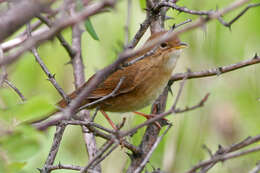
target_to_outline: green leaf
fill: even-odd
[[[85,22],[85,27],[87,31],[91,36],[94,40],[99,40],[98,36],[97,35],[91,22],[90,19],[89,19],[85,20],[84,24]]]
[[[16,105],[4,112],[3,113],[3,117],[7,120],[11,120],[15,119],[21,121],[21,122],[31,120],[37,120],[43,118],[47,116],[53,111],[55,110],[55,108],[53,104],[51,104],[52,102],[50,98],[45,96],[37,96],[25,102],[26,103]]]
[[[90,35],[94,40],[99,40],[99,38],[96,32],[95,31],[95,30],[90,20],[91,19],[86,19],[84,22],[85,28]],[[81,0],[77,0],[76,3],[76,9],[77,11],[81,11],[84,7]]]
[[[146,9],[146,0],[139,0],[140,8],[142,9]]]

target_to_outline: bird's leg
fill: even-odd
[[[157,115],[151,114],[146,114],[139,112],[132,112],[138,115],[140,115],[146,118],[146,119],[150,119],[155,117]],[[161,128],[161,125],[156,121],[155,123],[158,128]],[[162,118],[163,120],[168,121],[166,118]]]
[[[120,126],[122,127],[117,128],[115,124],[113,122],[109,117],[107,113],[105,111],[101,110],[100,111],[108,121],[110,125],[111,125],[114,130],[120,130],[120,128],[122,128],[124,124],[126,119],[124,117],[122,124]],[[125,140],[120,138],[119,140],[120,142],[121,148],[124,148],[123,140]]]
[[[107,113],[105,111],[101,110],[100,111],[104,116],[107,120],[114,130],[117,130],[117,128],[115,124],[113,122],[109,117]]]
[[[147,119],[153,118],[157,116],[156,114],[147,114],[139,112],[132,112],[138,115],[140,115],[146,118]],[[164,118],[162,118],[163,120],[168,121],[168,119]]]

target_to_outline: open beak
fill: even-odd
[[[188,46],[188,44],[183,42],[179,42],[181,43],[179,45],[174,48],[177,49],[181,49],[189,47]]]

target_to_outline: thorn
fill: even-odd
[[[259,58],[257,53],[256,52],[253,58],[254,59],[258,59]]]
[[[148,12],[152,11],[152,9],[144,8],[143,10]]]
[[[218,148],[218,149],[216,153],[219,154],[223,154],[224,153],[224,149],[223,148],[219,143]]]
[[[134,130],[131,134],[128,135],[131,137],[132,137],[138,132],[138,128],[135,132]]]
[[[171,30],[174,30],[176,26],[176,24],[174,23],[171,28]]]
[[[170,86],[167,86],[168,90],[169,93],[170,91],[171,96],[173,96],[173,92]]]
[[[218,67],[217,70],[217,76],[220,76],[222,73],[222,67]]]
[[[230,24],[228,24],[227,27],[228,27],[230,32],[232,32],[232,29]]]
[[[171,87],[174,82],[173,80],[169,80],[167,85],[168,93],[169,91],[172,96],[173,96],[173,93]]]
[[[126,121],[126,117],[123,117],[122,122],[120,124],[116,125],[119,130],[123,127]]]
[[[207,147],[204,143],[202,147],[202,148],[206,150],[212,159],[213,155],[212,152],[209,147]]]
[[[53,78],[53,75],[52,74],[48,74],[48,78]]]

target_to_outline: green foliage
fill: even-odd
[[[94,40],[99,40],[98,35],[97,37],[96,31],[95,31],[93,26],[90,20],[91,19],[87,19],[86,21],[85,19],[84,25],[85,23],[85,27],[88,32]]]
[[[84,23],[85,28],[90,35],[94,40],[99,40],[99,38],[89,18],[85,20]],[[84,6],[83,5],[81,0],[77,0],[76,3],[77,12],[78,11],[82,10]]]

